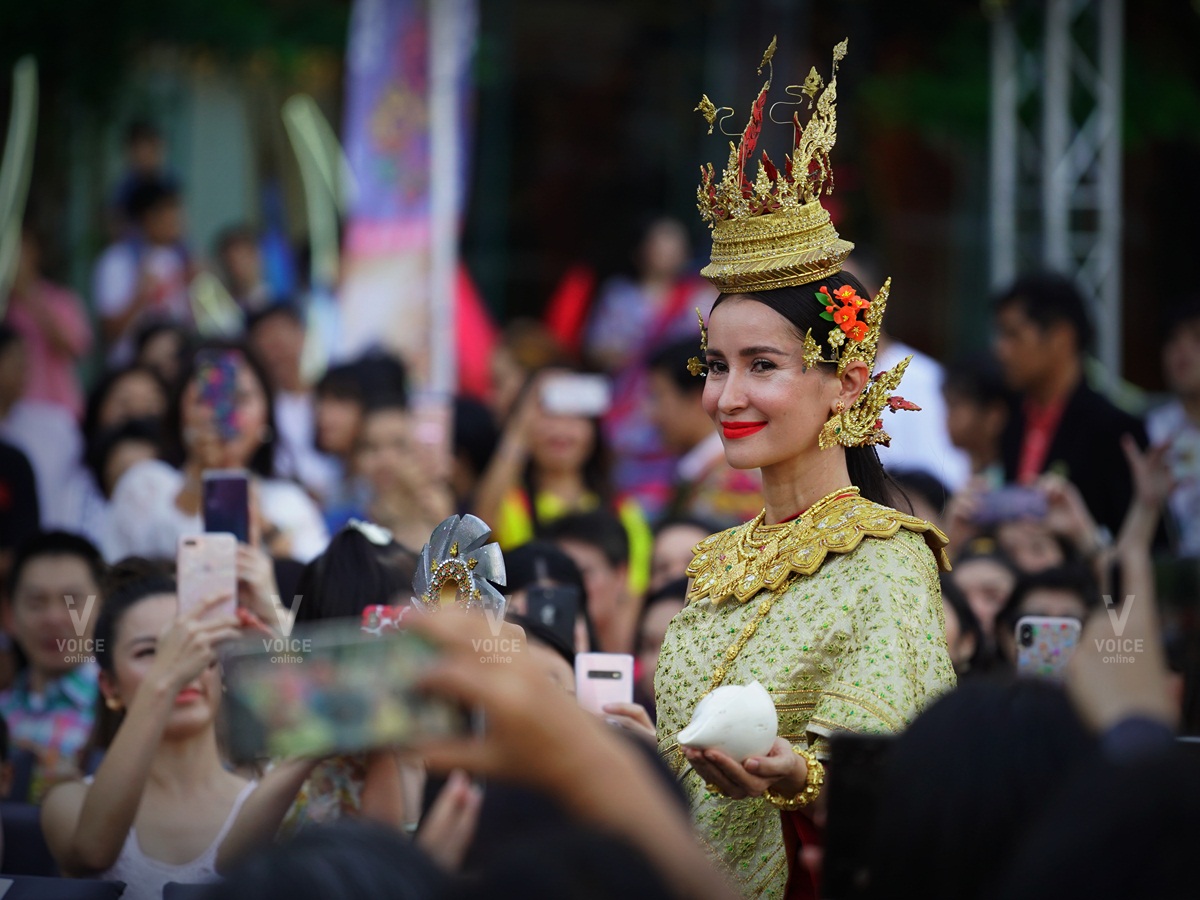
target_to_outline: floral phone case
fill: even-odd
[[[1060,680],[1064,677],[1066,667],[1079,642],[1081,630],[1081,622],[1072,618],[1059,617],[1025,616],[1018,621],[1015,629],[1017,646],[1017,674]]]

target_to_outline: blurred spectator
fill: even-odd
[[[211,407],[205,401],[190,367],[176,390],[163,427],[163,459],[143,461],[130,468],[117,484],[112,497],[110,559],[133,554],[158,559],[174,559],[179,536],[202,532],[202,475],[209,469],[233,468],[248,469],[256,481],[251,500],[251,521],[260,523],[263,546],[274,556],[307,561],[322,551],[329,539],[317,506],[297,484],[274,477],[273,397],[263,368],[250,353],[236,345],[211,345],[232,352],[237,358],[236,434],[225,440],[217,432]]]
[[[496,539],[505,550],[527,542],[556,519],[571,513],[612,508],[625,528],[629,547],[629,591],[639,597],[648,583],[652,538],[640,505],[631,498],[615,499],[610,485],[608,455],[599,420],[583,416],[550,413],[543,407],[541,387],[554,370],[544,372],[528,384],[524,394],[503,430],[499,444],[478,487],[475,514],[492,526]]]
[[[1083,376],[1084,356],[1092,345],[1093,329],[1082,297],[1071,281],[1058,275],[1048,274],[1024,277],[1002,292],[995,302],[996,353],[1008,386],[1020,394],[1020,405],[1006,427],[1002,444],[1006,478],[1021,484],[1031,484],[1041,472],[1054,471],[1071,481],[1078,489],[1096,521],[1115,535],[1130,503],[1133,485],[1118,442],[1122,435],[1131,434],[1143,448],[1148,443],[1141,423],[1087,385]]]
[[[1090,613],[1099,609],[1102,603],[1097,585],[1086,569],[1080,566],[1064,566],[1031,573],[1024,573],[1017,581],[1004,607],[996,618],[996,632],[997,644],[1004,659],[1011,665],[1015,665],[1017,653],[1015,628],[1019,619],[1026,616],[1062,617],[1075,619],[1082,624]]]
[[[660,522],[655,528],[653,534],[653,545],[650,581],[648,587],[650,591],[657,591],[669,582],[685,576],[687,568],[692,559],[695,546],[706,537],[719,531],[720,527],[703,519],[687,518],[669,518]]]
[[[515,615],[528,616],[527,599],[528,587],[573,587],[578,593],[580,605],[576,622],[574,652],[589,652],[595,648],[587,601],[588,595],[583,576],[574,559],[553,544],[545,541],[535,540],[505,553],[506,581],[504,592],[508,602],[507,610]]]
[[[323,513],[330,532],[335,532],[352,518],[365,516],[370,492],[357,476],[355,468],[355,454],[358,447],[366,405],[363,385],[356,364],[347,364],[329,368],[314,388],[314,445],[316,450],[332,462],[336,470],[336,476],[323,502]]]
[[[399,400],[381,400],[366,412],[355,460],[355,466],[370,490],[367,511],[369,519],[391,530],[400,544],[415,551],[423,546],[436,526],[454,512],[454,499],[448,485],[429,476],[427,462],[414,446],[408,412]]]
[[[177,188],[161,181],[145,181],[132,188],[128,203],[129,217],[138,225],[135,233],[109,246],[96,262],[93,279],[93,293],[109,352],[109,363],[128,362],[133,354],[132,338],[147,320],[161,320],[185,324],[193,321],[187,289],[191,279],[191,265],[184,243],[184,218],[181,196]]]
[[[530,660],[537,668],[545,673],[549,680],[573,696],[576,694],[575,673],[574,669],[576,652],[562,637],[546,624],[521,614],[506,614],[506,620],[518,626],[524,631]]]
[[[572,514],[558,518],[544,528],[544,536],[572,558],[581,571],[585,585],[589,617],[595,630],[600,652],[630,653],[640,608],[639,598],[629,593],[630,548],[626,532],[617,516],[602,510]]]
[[[488,407],[479,401],[468,397],[455,397],[452,438],[454,459],[451,477],[451,485],[459,512],[472,510],[478,484],[489,464],[499,442],[499,433]]]
[[[985,648],[979,621],[972,610],[965,594],[948,573],[942,573],[940,577],[948,650],[954,669],[960,680],[967,672],[977,671],[982,660]]]
[[[1018,572],[1013,564],[991,538],[977,538],[955,562],[952,578],[965,595],[971,610],[977,618],[983,638],[986,652],[990,652],[994,642],[997,616],[1007,603],[1018,578]]]
[[[174,386],[177,382],[189,356],[191,334],[184,326],[174,323],[153,320],[139,330],[134,341],[134,364],[153,370],[167,386]]]
[[[215,611],[211,602],[180,612],[174,580],[148,571],[113,584],[95,626],[103,701],[101,730],[112,733],[95,777],[58,785],[46,795],[41,812],[42,829],[51,852],[64,875],[126,882],[124,896],[136,900],[159,898],[166,882],[193,884],[214,880],[216,850],[254,785],[224,768],[215,729],[222,693],[221,677],[216,646],[241,634],[233,615],[205,615]]]
[[[569,361],[565,352],[541,323],[531,319],[517,318],[506,327],[490,361],[490,372],[493,389],[490,407],[498,424],[505,425],[533,374],[545,368],[566,366]]]
[[[170,393],[160,373],[139,363],[107,371],[94,386],[89,394],[83,425],[85,439],[92,440],[102,431],[135,419],[161,420],[169,404]]]
[[[997,488],[1004,484],[1004,467],[1001,452],[1001,439],[1010,416],[1011,399],[1003,383],[1003,376],[997,363],[989,357],[971,356],[948,367],[942,388],[946,411],[947,432],[951,443],[969,456],[971,475],[983,479],[983,484],[988,490]]]
[[[1162,358],[1164,377],[1174,399],[1148,414],[1146,424],[1151,442],[1155,445],[1169,445],[1169,460],[1175,484],[1169,500],[1169,507],[1179,528],[1176,549],[1179,554],[1191,557],[1200,556],[1200,299],[1193,299],[1178,306],[1170,305]]]
[[[681,222],[671,218],[658,218],[649,223],[641,236],[634,255],[634,277],[615,277],[601,286],[587,329],[585,348],[588,358],[615,377],[614,406],[605,419],[605,436],[615,451],[614,485],[618,491],[634,496],[652,516],[669,501],[673,461],[642,405],[647,392],[647,361],[653,349],[671,340],[697,334],[696,309],[707,315],[716,296],[715,289],[686,270],[689,259],[688,234]]]
[[[251,315],[261,312],[273,303],[272,288],[267,280],[258,238],[253,229],[245,225],[236,225],[223,230],[218,236],[215,243],[215,254],[220,271],[221,278],[230,295],[245,314]]]
[[[288,304],[277,304],[247,317],[246,342],[264,365],[275,400],[274,424],[278,431],[274,464],[279,477],[294,478],[322,502],[334,488],[338,475],[336,463],[319,452],[315,445],[314,396],[310,387],[304,382],[301,365],[306,333],[304,321],[299,310]]]
[[[645,708],[652,722],[656,720],[654,681],[659,654],[670,622],[686,605],[688,578],[676,578],[649,594],[643,604],[636,628],[634,645],[635,665],[635,685],[634,700]]]
[[[958,900],[982,896],[1002,876],[1027,824],[1046,808],[1061,785],[1089,759],[1095,744],[1061,690],[1035,679],[1011,683],[984,680],[968,683],[940,698],[907,729],[886,753],[869,856],[869,898],[891,898],[914,895],[933,900]]]
[[[876,373],[892,368],[908,356],[912,357],[904,373],[900,394],[921,408],[919,413],[904,415],[888,415],[885,426],[892,439],[890,445],[877,447],[880,460],[887,470],[925,471],[953,490],[964,484],[970,473],[970,461],[966,454],[953,444],[948,431],[946,406],[942,393],[945,377],[941,363],[883,332],[880,336],[874,367]],[[855,277],[874,295],[883,285],[883,276],[867,253],[860,246],[843,265],[844,270]]]
[[[20,256],[5,315],[5,322],[22,336],[29,362],[24,398],[62,406],[78,420],[83,410],[82,392],[76,371],[77,362],[90,350],[92,339],[90,323],[79,297],[69,289],[48,280],[43,276],[41,240],[28,222],[22,230]]]
[[[64,503],[64,488],[81,456],[81,438],[75,416],[63,406],[38,400],[22,399],[29,372],[29,360],[24,343],[16,332],[7,326],[0,325],[0,439],[11,444],[26,456],[35,473],[41,520],[46,523],[57,521]]]
[[[4,626],[28,661],[11,688],[0,694],[0,711],[8,722],[13,747],[33,757],[32,780],[23,786],[29,794],[12,799],[38,803],[46,785],[77,774],[78,757],[90,734],[98,694],[96,665],[92,660],[92,628],[103,604],[100,591],[104,567],[98,550],[86,539],[64,532],[47,532],[34,537],[18,548],[13,562],[4,609]]]
[[[896,498],[894,506],[901,511],[911,510],[911,514],[932,524],[945,531],[947,527],[945,515],[949,497],[949,493],[945,485],[935,477],[924,470],[893,470],[888,473],[904,495]]]
[[[7,582],[14,550],[39,531],[40,517],[36,480],[33,469],[24,453],[10,444],[0,441],[0,584]],[[0,686],[4,683],[0,673]]]
[[[125,168],[113,192],[111,210],[111,224],[114,237],[118,239],[136,231],[137,223],[129,214],[131,200],[139,187],[148,182],[162,183],[174,189],[178,189],[178,180],[168,169],[166,155],[166,143],[160,129],[149,120],[138,119],[130,122],[126,129],[124,141],[124,160]]]
[[[761,480],[757,471],[741,471],[731,468],[726,461],[721,438],[701,404],[704,380],[691,375],[687,368],[689,359],[698,355],[698,343],[693,336],[653,350],[648,360],[649,417],[667,450],[678,457],[673,476],[671,495],[665,514],[672,516],[697,516],[717,522],[721,529],[748,522],[762,510]]]

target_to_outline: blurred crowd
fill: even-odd
[[[111,195],[110,244],[95,262],[86,299],[45,276],[52,240],[28,223],[0,334],[0,696],[5,834],[5,865],[21,853],[33,872],[42,832],[51,855],[39,873],[198,883],[233,869],[219,897],[468,896],[483,883],[505,896],[725,896],[689,831],[679,796],[653,753],[655,663],[669,621],[684,605],[692,546],[710,533],[749,520],[763,507],[756,473],[730,469],[688,366],[716,292],[695,276],[686,228],[667,217],[648,222],[626,274],[599,281],[577,271],[565,277],[542,320],[517,319],[499,331],[487,390],[454,398],[449,458],[434,458],[417,434],[405,361],[378,348],[307,377],[307,302],[301,273],[273,280],[256,230],[233,225],[206,254],[188,242],[182,189],[150,124],[128,131],[127,171]],[[901,390],[922,412],[886,422],[893,442],[879,454],[895,486],[895,504],[948,533],[954,569],[942,581],[948,647],[962,686],[919,719],[889,758],[904,774],[885,781],[893,842],[875,861],[878,884],[921,883],[913,858],[939,859],[943,875],[923,896],[982,897],[1010,874],[1002,896],[1049,895],[1058,861],[1096,848],[1136,844],[1150,861],[1166,859],[1179,833],[1197,839],[1197,815],[1171,798],[1197,795],[1196,766],[1168,745],[1134,749],[1115,732],[1136,712],[1183,734],[1200,734],[1200,644],[1195,602],[1200,538],[1200,298],[1170,301],[1157,348],[1169,392],[1147,411],[1115,404],[1107,375],[1088,363],[1094,329],[1082,296],[1066,278],[1028,275],[991,298],[991,350],[939,361],[885,335],[876,370],[913,355]],[[441,688],[488,710],[490,737],[474,746],[427,748],[424,770],[386,750],[320,762],[284,761],[264,773],[230,769],[219,752],[220,675],[206,664],[233,624],[174,617],[172,567],[179,537],[202,532],[201,486],[206,471],[252,472],[252,538],[238,555],[239,602],[254,620],[273,626],[275,597],[305,621],[361,617],[365,606],[407,601],[419,549],[446,516],[470,512],[486,521],[506,554],[510,618],[524,629],[531,652],[517,664],[480,678],[465,639],[478,624],[425,623],[450,660]],[[1015,622],[1030,614],[1091,620],[1125,596],[1146,597],[1130,618],[1154,651],[1148,685],[1097,659],[1071,692],[1015,680]],[[635,655],[635,704],[595,721],[572,705],[575,654],[594,650]],[[232,350],[237,361],[236,431],[221,433],[194,377],[198,350]],[[241,314],[240,333],[207,340],[197,330],[190,286],[201,270],[217,276]],[[571,642],[531,616],[530,590],[568,587],[583,601]],[[197,679],[208,702],[189,716],[153,701],[155,685],[178,691]],[[1112,864],[1105,887],[1128,896],[1185,896],[1134,887],[1144,872]],[[854,274],[874,291],[886,267],[855,251]],[[962,758],[979,760],[975,780],[939,781]],[[77,652],[83,637],[107,638],[93,660]],[[157,651],[139,649],[139,635],[158,635]],[[296,839],[268,847],[278,828]],[[1103,825],[1106,814],[1139,835]],[[101,361],[84,383],[85,361]]]

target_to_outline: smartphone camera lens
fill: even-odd
[[[1027,647],[1031,646],[1033,641],[1033,629],[1031,625],[1026,624],[1021,626],[1019,634],[1019,640],[1022,646]]]

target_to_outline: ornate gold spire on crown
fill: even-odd
[[[712,164],[701,167],[702,180],[697,192],[699,211],[714,233],[711,261],[700,274],[726,293],[762,291],[812,282],[837,273],[854,245],[839,237],[818,197],[834,190],[829,154],[836,141],[836,70],[847,51],[847,39],[834,47],[832,72],[827,85],[813,67],[803,85],[789,85],[785,92],[796,101],[781,101],[766,110],[766,95],[772,83],[775,42],[774,37],[758,68],[769,67],[768,78],[759,93],[738,145],[731,144],[727,166],[718,182]],[[772,120],[775,107],[787,105],[805,107],[812,111],[805,126],[800,124],[800,109],[791,116],[795,146],[781,172],[763,151],[753,183],[745,173],[752,160],[765,115]],[[730,107],[716,107],[705,94],[697,108],[709,123],[709,132],[735,113]]]

